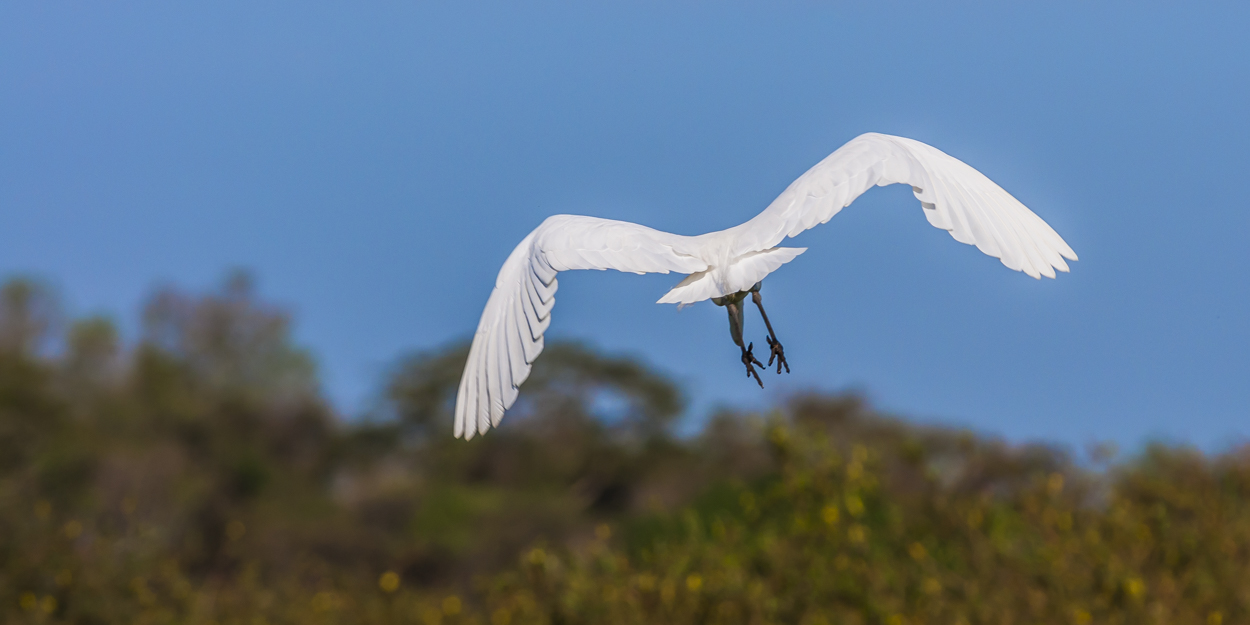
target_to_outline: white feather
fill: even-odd
[[[747,289],[806,249],[777,247],[781,241],[827,221],[871,187],[898,183],[910,185],[930,224],[998,259],[1006,266],[1036,278],[1070,270],[1064,258],[1075,261],[1077,256],[1055,231],[1011,195],[970,166],[924,143],[904,138],[868,132],[845,144],[794,181],[759,216],[727,230],[692,237],[670,234],[632,223],[563,214],[548,218],[514,249],[501,269],[474,336],[458,392],[455,413],[455,435],[469,438],[499,424],[543,348],[543,335],[549,325],[559,271],[579,269],[610,269],[641,274],[677,272],[689,275],[658,301],[682,306]]]

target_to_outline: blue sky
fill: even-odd
[[[3,3],[0,21],[0,274],[33,273],[53,281],[75,314],[104,312],[132,327],[140,304],[158,283],[208,289],[231,267],[253,268],[264,294],[296,312],[298,337],[316,353],[331,397],[349,412],[365,405],[389,365],[407,351],[436,347],[471,334],[499,266],[513,246],[550,213],[574,213],[628,220],[688,235],[728,227],[751,217],[810,165],[863,131],[899,134],[930,143],[980,169],[1048,221],[1082,257],[1069,275],[1037,283],[929,226],[907,188],[874,189],[830,222],[787,243],[812,249],[765,281],[764,295],[795,374],[767,377],[764,393],[743,377],[722,311],[707,303],[682,311],[652,303],[679,278],[594,272],[563,273],[551,334],[643,356],[687,384],[697,415],[720,403],[757,407],[798,388],[861,389],[879,406],[919,419],[966,425],[1016,440],[1041,438],[1077,445],[1107,438],[1132,447],[1157,436],[1216,448],[1250,434],[1250,212],[1243,198],[1250,140],[1250,12],[1244,4],[1054,3],[1028,8],[968,3],[827,5],[818,3],[350,3],[221,1],[210,3]],[[762,325],[752,315],[747,333],[762,343]]]

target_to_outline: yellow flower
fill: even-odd
[[[769,436],[772,442],[777,445],[784,445],[788,440],[788,432],[782,427],[774,427],[769,431]]]
[[[611,529],[609,525],[605,523],[601,523],[596,526],[595,530],[595,534],[598,539],[602,541],[608,540],[611,536]]]
[[[981,525],[984,519],[984,516],[982,511],[978,509],[972,509],[967,516],[967,522],[970,528],[974,529],[978,529]]]
[[[795,513],[792,526],[795,532],[801,533],[807,531],[808,527],[808,520],[803,514]]]
[[[320,591],[314,595],[311,601],[313,609],[318,612],[325,612],[334,610],[339,607],[339,601],[338,597],[335,593],[328,591]]]
[[[919,542],[913,542],[908,548],[909,555],[916,561],[923,561],[927,556],[927,549]]]
[[[509,625],[511,618],[511,614],[506,608],[499,608],[494,611],[491,617],[491,621],[492,625]]]
[[[700,589],[703,583],[702,577],[698,574],[690,574],[686,579],[686,584],[689,591],[694,592],[698,592]]]
[[[1077,625],[1087,625],[1092,622],[1092,615],[1087,611],[1081,608],[1075,608],[1073,611],[1073,622]]]
[[[1073,524],[1073,518],[1070,511],[1064,511],[1058,515],[1056,522],[1057,527],[1062,531],[1071,531]]]
[[[427,608],[422,611],[421,616],[422,622],[426,625],[439,625],[442,620],[442,614],[437,609],[431,608]]]
[[[1222,612],[1218,611],[1213,611],[1208,614],[1207,621],[1208,625],[1222,625],[1223,621],[1223,617]]]
[[[1138,578],[1131,578],[1125,582],[1124,586],[1125,590],[1131,597],[1136,598],[1140,597],[1145,592],[1145,586],[1142,580]]]
[[[839,511],[836,505],[830,504],[822,508],[821,517],[828,525],[835,525],[839,519]]]
[[[82,523],[76,520],[71,520],[63,525],[63,530],[66,537],[72,540],[78,537],[82,533],[83,529]]]
[[[856,517],[861,516],[864,512],[864,505],[861,498],[857,495],[853,493],[850,493],[845,496],[845,503],[848,511],[851,515]]]
[[[666,580],[661,585],[660,593],[661,599],[665,605],[669,605],[675,600],[676,591],[674,582],[670,580]]]
[[[46,614],[52,614],[56,611],[57,603],[56,598],[50,595],[47,595],[41,600],[40,605],[41,610]]]
[[[854,543],[863,543],[866,539],[866,529],[862,526],[857,524],[852,526],[848,529],[848,539]]]
[[[393,571],[385,571],[380,577],[378,581],[379,587],[384,591],[389,593],[398,590],[400,583],[400,576]]]
[[[739,497],[739,502],[745,512],[752,512],[755,508],[755,498],[752,492],[743,492]]]
[[[1048,477],[1046,486],[1049,493],[1053,495],[1057,495],[1061,493],[1064,487],[1064,476],[1059,473],[1053,473]]]
[[[528,557],[529,563],[535,566],[540,566],[544,564],[546,559],[546,554],[541,548],[534,548],[529,552]]]
[[[443,614],[450,616],[459,614],[461,610],[461,601],[459,597],[455,595],[452,595],[445,598],[442,603]]]
[[[35,594],[31,592],[26,592],[21,595],[19,602],[22,609],[28,611],[33,610],[37,607],[38,600]]]

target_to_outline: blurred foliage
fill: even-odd
[[[0,290],[0,615],[9,623],[492,623],[794,623],[903,624],[1162,623],[1215,625],[1250,622],[1250,450],[1209,456],[1187,448],[1156,446],[1116,464],[1104,448],[1084,465],[1048,445],[1013,446],[963,431],[911,424],[879,414],[853,396],[796,395],[769,414],[718,413],[692,438],[671,432],[683,409],[681,392],[666,376],[633,359],[603,355],[579,344],[550,343],[503,428],[467,442],[450,438],[451,407],[466,349],[462,346],[411,356],[394,367],[375,410],[364,418],[343,421],[322,399],[311,357],[292,343],[287,314],[258,300],[247,275],[237,274],[216,293],[198,296],[167,288],[151,297],[135,344],[126,345],[108,318],[62,319],[55,294],[35,280],[13,280]]]

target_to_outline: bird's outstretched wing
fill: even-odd
[[[1049,225],[979,171],[927,144],[905,138],[868,132],[848,142],[798,178],[758,216],[732,229],[736,236],[735,256],[773,248],[785,238],[826,222],[871,187],[899,183],[910,185],[923,206],[926,217],[933,226],[947,231],[959,242],[976,245],[983,253],[999,258],[1008,267],[1035,277],[1055,277],[1055,270],[1069,271],[1064,259],[1077,260],[1076,254]]]
[[[547,327],[557,288],[556,272],[575,269],[611,269],[635,273],[700,272],[709,266],[691,254],[690,238],[662,232],[632,223],[581,216],[559,215],[548,218],[516,247],[504,263],[476,330],[458,391],[455,412],[454,435],[470,438],[496,425],[517,397],[519,387],[529,375],[531,366],[543,348],[543,335]]]

